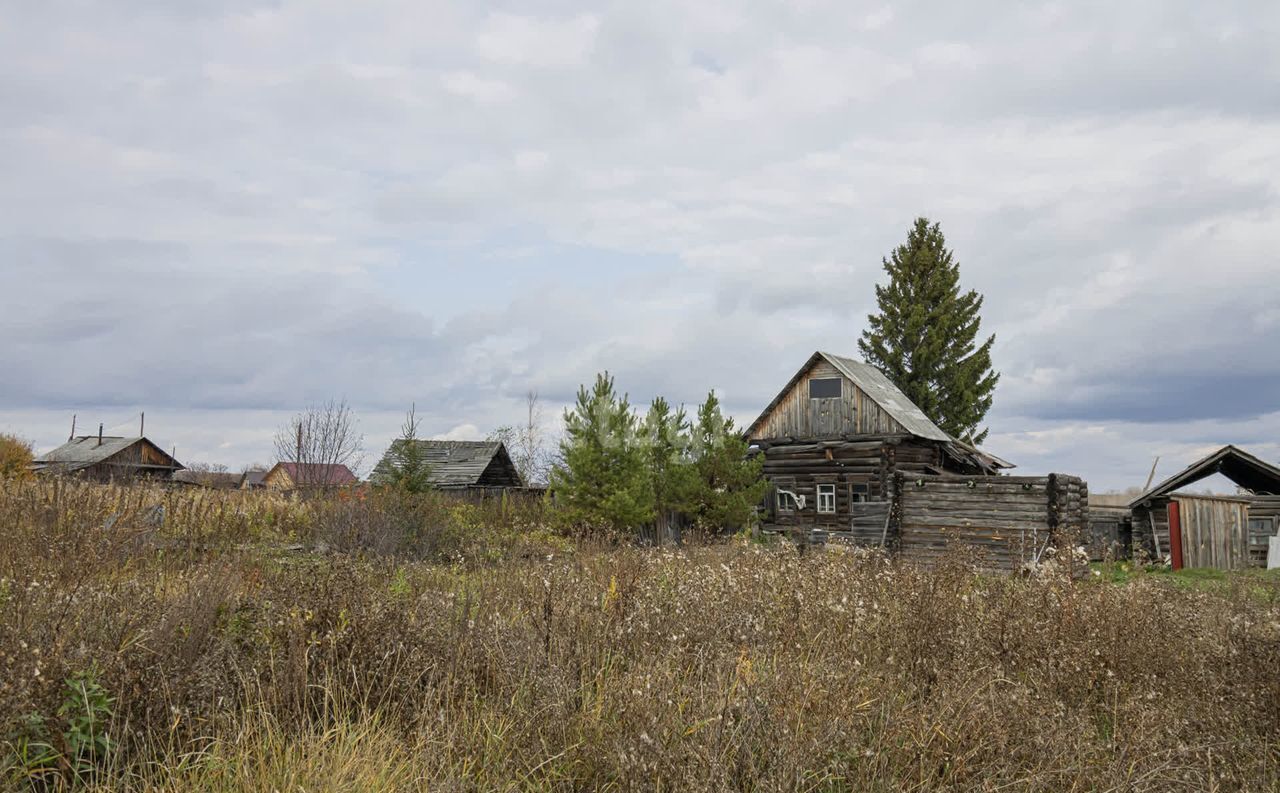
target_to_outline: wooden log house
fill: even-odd
[[[175,472],[183,470],[184,466],[153,442],[142,436],[104,436],[100,425],[98,435],[73,436],[67,443],[36,458],[30,467],[38,474],[72,475],[98,481],[115,481],[133,479],[169,480]]]
[[[1081,533],[1087,523],[1087,485],[1075,476],[1008,477],[996,475],[1013,465],[956,439],[939,428],[879,370],[861,361],[816,351],[745,432],[755,452],[764,456],[764,473],[772,485],[763,522],[765,530],[788,533],[804,541],[835,539],[888,548],[909,559],[934,562],[953,540],[991,550],[991,566],[1004,569],[1038,558],[1049,540],[1066,528]]]

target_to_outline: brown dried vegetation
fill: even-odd
[[[801,554],[788,547],[733,542],[674,550],[570,545],[536,529],[538,514],[433,501],[398,505],[376,501],[293,504],[265,495],[190,493],[38,481],[0,490],[0,737],[34,713],[55,718],[66,679],[89,668],[112,698],[111,754],[83,784],[105,790],[883,790],[1259,790],[1280,786],[1280,582],[1266,577],[1238,578],[1222,591],[1191,590],[1149,576],[1118,584],[1058,576],[1008,578],[979,575],[960,555],[928,572],[852,550]],[[0,747],[6,786],[31,773]],[[54,771],[28,783],[51,788],[72,784],[75,775]],[[152,518],[157,499],[167,504],[162,528]]]

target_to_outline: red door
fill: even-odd
[[[1172,570],[1179,570],[1183,568],[1183,554],[1179,503],[1171,500],[1168,506],[1168,519]]]

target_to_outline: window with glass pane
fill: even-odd
[[[816,378],[809,380],[810,399],[815,399],[838,398],[842,396],[842,380],[839,378]]]
[[[817,488],[817,512],[824,513],[830,514],[836,512],[836,489],[834,484],[820,484]]]

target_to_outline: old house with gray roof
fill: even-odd
[[[810,538],[834,538],[896,550],[906,558],[929,562],[943,555],[953,541],[983,548],[993,568],[1008,569],[1037,560],[1065,531],[1082,532],[1087,515],[1087,488],[1080,478],[1057,474],[1035,477],[996,476],[1013,464],[952,437],[936,425],[879,370],[861,361],[815,351],[746,430],[746,439],[763,459],[763,472],[772,485],[763,521],[765,528]]]
[[[99,435],[73,436],[68,442],[38,457],[32,464],[32,470],[39,474],[71,474],[101,481],[139,478],[170,479],[174,473],[185,468],[175,458],[144,436],[125,437]]]
[[[528,489],[503,442],[493,441],[414,440],[415,444],[428,468],[428,480],[432,487],[441,490],[468,491],[497,491],[513,489]],[[389,483],[391,472],[403,457],[406,440],[397,438],[390,446],[370,476],[370,483],[376,485]]]

